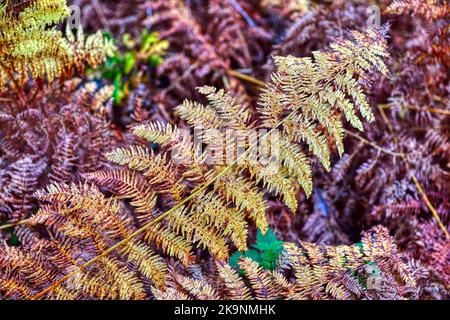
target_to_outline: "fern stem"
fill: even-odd
[[[404,154],[395,152],[382,147],[362,137],[348,130],[345,130],[346,134],[347,134],[359,140],[364,143],[369,145],[378,150],[382,152],[390,155],[394,157],[397,157],[402,158]]]
[[[436,108],[422,108],[408,105],[404,106],[404,107],[410,110],[421,111],[423,111],[433,113],[446,115],[450,115],[450,111],[448,110]],[[380,103],[379,108],[383,109],[387,109],[392,108],[394,107],[388,104],[381,104]]]
[[[436,210],[430,201],[428,197],[422,188],[416,176],[413,173],[412,178],[412,179],[417,189],[422,196],[429,209],[436,220],[438,224],[443,231],[447,239],[450,239],[450,237],[449,233],[444,225],[441,220]]]
[[[27,223],[29,219],[23,219],[25,220],[21,220],[17,222],[11,223],[0,225],[0,231],[3,230]]]
[[[247,12],[241,7],[237,1],[233,0],[225,0],[245,19],[245,20],[250,27],[252,28],[256,27],[256,24]]]
[[[231,70],[226,70],[226,73],[231,76],[238,78],[257,85],[261,87],[265,87],[265,83],[251,76],[247,75],[244,74],[237,71]]]
[[[108,20],[107,20],[105,15],[103,9],[98,1],[99,0],[93,0],[93,5],[94,9],[98,16],[104,28],[109,32],[111,32],[111,30],[109,26]]]

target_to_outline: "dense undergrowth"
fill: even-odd
[[[0,4],[0,299],[447,299],[450,287],[449,196],[449,66],[449,1],[389,0],[376,1],[226,0],[169,1],[7,0]],[[71,20],[79,8],[81,25],[72,30]]]

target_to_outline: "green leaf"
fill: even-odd
[[[244,257],[246,257],[252,259],[253,261],[260,262],[260,254],[259,252],[255,250],[249,249],[244,253]]]
[[[125,74],[129,74],[133,69],[135,65],[136,61],[136,57],[134,53],[132,52],[126,52],[125,56],[124,57],[124,72]]]
[[[164,60],[161,56],[155,55],[151,55],[149,59],[150,68],[151,67],[155,67],[161,64]]]
[[[114,79],[114,90],[113,94],[114,102],[117,106],[118,105],[121,103],[122,95],[122,78],[121,74],[117,73]]]
[[[102,32],[102,35],[104,39],[113,41],[114,45],[116,42],[116,40],[110,32],[106,31]]]
[[[284,242],[277,239],[275,235],[270,228],[269,228],[265,235],[264,236],[260,230],[259,229],[257,234],[256,245],[252,246],[255,248],[262,251],[269,250],[274,250],[281,249]]]
[[[150,47],[152,45],[158,42],[159,40],[156,34],[154,33],[150,34],[146,31],[144,31],[141,35],[141,49],[144,51],[148,50]]]
[[[261,267],[267,270],[273,271],[277,266],[278,259],[283,249],[282,247],[284,242],[277,239],[275,235],[270,228],[269,228],[265,235],[262,234],[261,230],[258,230],[256,239],[256,243],[250,246],[252,248],[244,252],[237,252],[231,256],[229,262],[232,267],[239,269],[238,261],[241,256],[247,257],[252,259],[253,261],[258,262]]]

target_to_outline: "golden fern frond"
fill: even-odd
[[[104,62],[105,58],[109,56],[113,56],[115,51],[115,47],[114,43],[100,32],[85,37],[83,30],[80,26],[77,30],[76,38],[75,36],[70,28],[66,28],[66,36],[70,43],[72,48],[72,60],[73,66],[66,66],[69,74],[74,72],[72,71],[76,69],[83,74],[86,63],[94,67]]]
[[[388,76],[388,71],[382,59],[388,55],[386,51],[386,43],[381,32],[370,30],[364,34],[357,32],[353,32],[354,41],[344,40],[331,44],[332,52],[313,52],[314,60],[310,58],[282,57],[275,57],[275,63],[277,67],[277,73],[272,76],[272,84],[268,85],[261,97],[262,101],[260,111],[263,118],[268,119],[272,116],[277,120],[284,112],[295,111],[300,107],[297,116],[300,123],[309,123],[308,127],[316,121],[326,128],[328,134],[334,138],[340,155],[343,153],[343,129],[341,121],[337,117],[337,111],[343,112],[348,121],[356,128],[362,131],[362,124],[355,112],[355,105],[366,120],[373,122],[374,118],[360,86],[356,80],[365,78],[367,72],[373,68]],[[318,151],[323,149],[318,146],[311,149],[316,151],[325,168],[329,169],[327,153]],[[276,106],[272,114],[271,106]]]
[[[192,251],[192,246],[189,241],[164,226],[164,225],[159,224],[154,226],[150,227],[143,237],[145,241],[152,243],[152,242],[166,254],[177,258],[186,266],[195,260]]]
[[[282,197],[284,202],[288,208],[292,210],[292,212],[296,212],[297,208],[297,180],[294,178],[288,176],[286,169],[278,165],[270,162],[267,166],[259,165],[254,165],[248,167],[251,177],[258,182],[262,182],[264,187],[270,192]]]
[[[214,228],[218,230],[223,237],[230,237],[234,244],[238,249],[240,251],[245,251],[247,248],[247,225],[242,212],[233,208],[229,208],[218,196],[212,193],[200,194],[193,202],[191,205],[191,209],[193,213],[193,218],[201,222],[207,228]]]
[[[124,255],[126,255],[128,261],[137,265],[138,269],[142,275],[152,280],[154,285],[159,288],[165,288],[167,279],[167,266],[162,258],[154,253],[149,247],[141,243],[134,241],[130,241],[119,250]]]
[[[133,127],[131,131],[135,136],[142,138],[150,142],[160,144],[163,146],[176,142],[180,136],[180,132],[176,126],[172,126],[169,124],[165,124],[161,122],[152,122],[152,123],[140,125]]]
[[[280,272],[276,271],[275,271],[273,272],[272,273],[272,280],[275,290],[278,294],[277,295],[281,298],[288,298],[293,296],[298,293],[298,289],[296,285],[294,283],[290,283],[288,279]],[[298,299],[299,299],[303,297],[299,296]]]
[[[207,228],[205,220],[198,220],[190,210],[185,207],[181,207],[175,211],[175,213],[167,218],[168,223],[168,227],[176,232],[181,234],[191,243],[195,243],[198,247],[207,248],[214,257],[219,260],[223,260],[228,258],[229,247],[228,247],[226,239],[216,228]]]
[[[397,254],[396,247],[394,240],[385,228],[378,226],[364,233],[361,242],[350,246],[326,246],[300,241],[300,246],[290,243],[285,243],[284,248],[288,256],[288,263],[294,270],[297,284],[302,291],[306,288],[310,288],[308,292],[303,292],[308,296],[317,295],[327,295],[335,299],[347,299],[352,296],[362,294],[365,290],[356,284],[354,274],[364,274],[368,266],[374,265],[387,273],[394,274],[402,284],[411,288],[415,286],[415,282],[408,270]]]
[[[177,126],[166,125],[159,122],[151,123],[137,126],[132,129],[133,134],[148,141],[148,142],[160,144],[167,152],[171,151],[172,157],[174,160],[179,161],[185,170],[182,174],[182,177],[194,184],[206,183],[212,176],[214,172],[205,165],[207,156],[208,156],[207,152],[202,152],[200,146],[193,143],[189,134],[182,133]]]
[[[263,127],[268,128],[273,128],[277,126],[282,120],[285,110],[283,104],[281,103],[282,95],[281,93],[277,92],[276,88],[272,83],[266,84],[267,88],[263,90],[260,95],[258,103],[259,107],[257,108],[261,122]]]
[[[57,232],[58,237],[65,237],[66,244],[59,244],[55,242],[45,245],[48,249],[54,243],[53,250],[57,250],[52,257],[54,263],[58,262],[59,268],[73,268],[79,264],[78,258],[72,258],[72,252],[85,251],[85,258],[92,254],[97,254],[104,251],[116,241],[127,238],[135,229],[133,222],[122,210],[118,202],[112,198],[107,199],[96,187],[88,185],[73,185],[55,184],[35,194],[40,200],[50,203],[41,208],[36,215],[31,218],[29,224],[47,225]],[[134,239],[119,247],[117,252],[120,256],[104,257],[95,263],[92,267],[75,274],[70,283],[86,295],[112,299],[140,299],[145,297],[142,282],[131,266],[135,266],[139,274],[151,280],[153,285],[159,288],[164,288],[166,284],[167,265],[145,242],[154,239],[147,237],[142,240]],[[169,249],[175,253],[185,249],[183,246],[175,248],[180,242],[175,241],[170,245],[165,244],[165,249]],[[120,173],[116,171],[110,177],[124,180]],[[156,246],[162,245],[160,241],[155,241]],[[127,190],[126,192],[135,192],[135,190]]]
[[[244,210],[249,217],[254,221],[256,226],[260,229],[263,234],[265,234],[268,228],[268,223],[266,217],[266,212],[268,205],[264,198],[264,193],[258,189],[256,185],[251,181],[245,178],[236,176],[235,174],[227,174],[226,176],[218,180],[215,185],[216,190],[224,196],[226,200],[234,203],[239,210]]]
[[[112,55],[115,47],[112,41],[106,38],[99,32],[85,39],[82,30],[78,28],[78,40],[75,39],[70,29],[67,29],[67,38],[64,38],[61,32],[56,30],[54,24],[59,23],[69,16],[69,9],[65,0],[49,0],[37,1],[33,0],[15,7],[9,0],[5,5],[0,6],[0,55],[1,59],[0,68],[0,85],[3,90],[6,84],[14,83],[16,90],[21,90],[20,86],[26,83],[30,74],[33,79],[45,79],[51,83],[57,78],[72,75],[76,69],[83,72],[86,62],[94,66],[104,61],[108,55]]]
[[[305,142],[308,146],[310,152],[311,152],[319,159],[326,170],[329,171],[331,166],[330,161],[330,155],[326,138],[321,132],[315,129],[316,126],[304,119],[303,120],[299,119],[298,121],[286,121],[284,127],[288,136],[292,141],[301,142]]]
[[[254,293],[255,298],[259,300],[270,300],[275,298],[276,294],[274,290],[274,286],[272,282],[272,278],[269,272],[263,269],[258,263],[254,261],[249,258],[241,258],[239,262],[238,262],[245,274],[245,276],[249,281],[251,286]]]
[[[219,277],[224,284],[225,290],[227,297],[231,300],[251,300],[251,294],[248,288],[241,277],[239,275],[236,270],[235,270],[228,264],[223,264],[216,262]]]
[[[117,148],[107,155],[107,159],[119,165],[126,165],[131,169],[141,171],[143,176],[147,178],[147,183],[155,186],[159,193],[169,195],[175,202],[180,202],[182,199],[185,187],[175,175],[171,161],[167,161],[165,155],[154,155],[153,152],[148,152],[148,150],[140,146],[132,146],[128,148]]]
[[[88,296],[98,297],[96,299],[129,300],[141,300],[145,298],[145,292],[143,283],[139,281],[135,274],[127,268],[124,264],[117,260],[109,257],[103,257],[98,261],[96,266],[86,272],[80,272],[74,275],[74,279],[69,279],[68,283],[69,287],[73,287],[77,291],[82,292]]]
[[[235,98],[230,95],[223,90],[217,90],[216,88],[209,86],[205,86],[198,88],[199,92],[206,95],[210,105],[219,113],[221,118],[225,121],[228,127],[237,130],[249,130],[253,128],[253,124],[250,123],[250,114],[248,109],[244,106],[237,103]]]
[[[31,298],[41,287],[54,280],[57,273],[56,269],[48,266],[45,262],[46,257],[39,252],[28,253],[18,248],[2,245],[0,248],[0,292],[6,292],[4,298],[8,297],[17,299],[24,298]],[[63,287],[59,287],[53,292],[53,296],[68,299],[73,299],[78,296],[71,288]]]
[[[368,71],[374,68],[386,75],[388,70],[381,59],[387,55],[385,41],[381,34],[370,31],[366,34],[354,33],[353,41],[341,41],[331,46],[333,51],[326,53],[315,52],[314,58],[276,57],[278,72],[274,75],[263,96],[261,115],[262,123],[283,122],[279,143],[281,163],[255,164],[249,161],[236,162],[229,174],[214,181],[215,185],[202,188],[200,182],[209,183],[211,167],[201,162],[205,154],[197,155],[197,146],[190,143],[189,137],[181,137],[179,129],[162,123],[140,125],[131,130],[136,136],[161,145],[165,153],[157,154],[139,146],[117,149],[106,155],[111,162],[128,168],[119,171],[94,173],[85,177],[102,185],[112,185],[113,191],[130,200],[132,206],[138,207],[138,220],[148,222],[158,218],[158,223],[143,230],[143,242],[131,242],[131,247],[124,247],[123,259],[136,265],[136,269],[153,278],[156,287],[164,286],[163,272],[150,271],[164,268],[144,242],[154,242],[164,253],[175,256],[187,264],[192,260],[192,246],[205,248],[218,260],[229,259],[230,244],[242,251],[246,250],[248,226],[245,217],[249,216],[264,232],[267,228],[265,217],[266,206],[263,193],[257,189],[256,183],[260,183],[270,192],[282,197],[285,203],[294,213],[297,209],[297,194],[301,185],[307,195],[312,193],[312,171],[307,157],[297,142],[305,142],[328,170],[330,158],[326,141],[334,138],[339,154],[343,153],[343,134],[342,113],[356,128],[363,129],[355,109],[370,122],[373,116],[358,81],[365,79]],[[362,256],[358,246],[325,248],[301,242],[301,253],[292,263],[299,285],[294,288],[286,284],[286,280],[263,270],[253,260],[240,260],[240,266],[251,285],[251,291],[258,299],[269,299],[279,296],[275,289],[274,278],[285,294],[308,289],[308,297],[348,297],[351,293],[342,289],[340,282],[331,282],[334,277],[342,276],[342,266],[360,269],[366,262],[364,258],[385,259],[375,253],[378,245],[370,244],[371,255]],[[115,240],[126,238],[134,226],[126,214],[120,215],[122,210],[116,199],[107,200],[99,191],[83,187],[81,191],[73,187],[60,188],[53,186],[48,194],[37,194],[42,201],[53,202],[55,207],[48,207],[40,212],[40,221],[52,221],[55,228],[62,233],[76,238],[89,239],[97,252],[111,246],[111,238]],[[224,125],[225,129],[248,130],[258,128],[250,116],[249,110],[229,94],[211,87],[203,87],[198,90],[207,96],[209,103],[208,107],[186,102],[178,110],[189,124],[195,124],[194,113],[199,112],[200,122],[208,128]],[[205,283],[201,280],[183,282],[189,295],[201,294]],[[179,148],[181,154],[194,157],[194,163],[178,163],[168,157],[169,152]],[[161,210],[172,210],[166,217],[153,209],[156,200]],[[288,246],[284,249],[293,256],[297,252]],[[194,196],[184,200],[184,193],[195,192]],[[391,258],[382,263],[400,265]],[[378,251],[385,253],[391,249],[383,246]],[[237,172],[250,178],[238,178]],[[104,239],[105,227],[109,238]],[[239,285],[234,278],[234,286]]]
[[[299,146],[282,137],[280,140],[280,157],[282,162],[284,166],[288,169],[290,176],[295,177],[304,190],[306,195],[309,197],[312,193],[313,186],[312,185],[312,172],[310,166],[309,161],[306,156],[301,150]]]
[[[20,4],[15,3],[10,0],[6,0],[1,6],[0,13],[1,18],[0,23],[1,29],[6,31],[9,28],[15,28],[14,23],[18,20],[25,25],[33,26],[31,25],[39,26],[40,24],[51,25],[61,22],[69,16],[70,12],[65,0],[33,0]]]
[[[108,199],[103,196],[96,187],[89,185],[84,185],[80,187],[74,184],[68,185],[63,183],[59,184],[55,183],[48,186],[46,189],[38,190],[34,195],[37,199],[43,202],[46,202],[61,206],[70,203],[73,210],[84,209],[82,210],[87,210],[91,208],[98,208],[102,207],[110,211],[118,211],[118,204],[111,198]]]
[[[201,196],[191,202],[189,206],[189,211],[182,209],[166,220],[168,224],[167,228],[173,232],[163,233],[163,224],[155,229],[155,235],[146,235],[146,239],[153,239],[165,248],[164,252],[171,252],[186,264],[192,259],[190,243],[196,243],[203,248],[207,248],[215,256],[222,259],[227,258],[229,250],[225,239],[229,237],[240,250],[246,250],[247,225],[242,212],[231,207],[214,194],[210,193]],[[165,197],[168,193],[174,201],[180,202],[185,186],[179,178],[175,168],[160,155],[156,156],[140,146],[133,146],[129,148],[119,148],[110,153],[107,158],[117,164],[127,166],[133,170],[141,171],[144,180],[140,179],[148,188],[152,188],[156,194]],[[85,175],[90,179],[106,186],[112,183],[111,178],[116,180],[121,179],[121,183],[125,182],[129,185],[136,182],[130,182],[131,177],[136,175],[130,173],[125,177],[118,177],[113,173],[106,178],[104,172]],[[184,179],[190,170],[196,172],[193,176],[201,177],[204,166],[197,166],[193,164],[188,166],[188,171],[183,173]],[[144,126],[140,131],[141,136],[149,136],[146,129],[155,127]],[[131,197],[132,204],[142,202],[137,196]],[[135,188],[126,193],[130,196],[136,192]],[[170,144],[169,138],[161,140],[161,142]],[[156,130],[157,136],[161,130]],[[149,216],[149,220],[156,218]],[[188,181],[194,181],[188,177]],[[182,235],[181,239],[177,234]]]
[[[138,219],[147,216],[153,217],[155,203],[157,199],[155,194],[150,185],[147,184],[145,179],[135,172],[131,172],[126,170],[115,170],[111,171],[101,171],[83,175],[87,179],[101,185],[107,186],[114,192],[120,195],[121,198],[131,199],[130,204],[135,207]],[[186,240],[170,230],[162,228],[161,226],[155,225],[147,230],[144,236],[144,241],[153,243],[165,253],[178,258],[186,265],[193,259],[192,254],[192,247]],[[160,275],[156,274],[161,280],[153,281],[158,287],[164,283]],[[138,252],[145,253],[145,246],[138,251],[134,250],[132,252]],[[149,264],[153,260],[159,258],[153,255],[149,260]],[[161,262],[156,262],[152,262],[162,268]]]
[[[32,296],[32,290],[27,283],[23,280],[15,278],[11,273],[2,273],[0,276],[0,288],[4,291],[3,298],[6,299],[12,299],[16,298],[21,299],[25,299],[29,300]]]
[[[193,127],[201,127],[207,129],[220,129],[223,125],[222,121],[216,111],[209,106],[205,106],[199,103],[185,100],[182,104],[176,107],[176,111],[177,111],[181,119],[185,120],[187,124]]]
[[[192,278],[181,276],[176,276],[176,280],[179,285],[197,300],[219,300],[220,297],[212,286],[203,280],[192,279]]]
[[[135,207],[138,214],[137,218],[144,216],[148,216],[153,217],[156,196],[149,185],[146,186],[146,180],[139,176],[137,173],[123,170],[115,170],[113,171],[101,171],[83,175],[89,180],[107,186],[114,192],[119,194],[122,198],[131,199],[130,204]],[[192,247],[185,239],[166,229],[161,225],[156,225],[152,228],[149,228],[144,235],[143,240],[149,243],[153,243],[165,253],[178,258],[186,264],[192,261]],[[163,266],[158,256],[153,256],[146,247],[141,244],[133,243],[134,247],[130,248],[128,243],[125,247],[124,253],[131,252],[135,256],[134,261],[141,253],[139,264],[135,261],[139,266],[143,265],[141,272],[145,275],[149,274],[152,263],[154,271],[162,270]],[[152,274],[155,285],[159,287],[164,283],[162,278],[163,272]],[[142,248],[137,251],[136,247]]]
[[[88,180],[101,185],[106,185],[114,192],[118,194],[122,198],[131,199],[130,204],[136,208],[136,212],[139,213],[152,212],[156,203],[156,195],[150,186],[146,185],[146,180],[136,173],[125,170],[116,170],[112,171],[99,171],[82,175]]]
[[[108,160],[119,165],[126,165],[132,170],[144,171],[149,168],[153,166],[153,163],[157,163],[156,167],[164,164],[164,163],[161,157],[155,157],[151,151],[150,153],[147,149],[140,146],[132,146],[128,148],[117,148],[107,155]]]

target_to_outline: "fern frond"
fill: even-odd
[[[192,251],[192,246],[190,242],[183,237],[179,236],[174,232],[163,225],[157,225],[148,229],[149,231],[144,234],[144,240],[151,243],[152,242],[166,254],[177,258],[186,266],[195,260]]]
[[[153,122],[148,124],[139,125],[132,128],[131,132],[138,137],[142,138],[148,141],[148,142],[160,144],[164,146],[170,144],[178,140],[181,134],[177,127],[169,124],[165,124],[160,122]]]
[[[202,280],[198,280],[187,277],[177,276],[176,279],[177,281],[183,288],[185,290],[196,299],[201,300],[219,300],[220,298],[216,292],[213,287],[206,282]]]
[[[156,155],[140,146],[133,146],[129,148],[120,148],[116,149],[107,155],[108,160],[120,165],[126,165],[131,169],[141,171],[147,179],[147,183],[158,186],[158,191],[161,193],[167,194],[176,201],[181,202],[185,187],[175,175],[171,161],[167,162],[164,156]]]
[[[122,254],[126,255],[128,261],[137,265],[138,269],[142,275],[152,280],[154,285],[159,288],[165,288],[167,279],[167,267],[162,258],[154,253],[149,247],[136,241],[129,242],[119,250]]]
[[[243,280],[235,270],[228,264],[223,264],[216,262],[219,277],[223,281],[227,295],[230,300],[250,300],[251,296],[250,292]]]
[[[75,40],[71,30],[67,29],[67,39],[53,26],[69,16],[69,9],[64,0],[47,0],[43,1],[31,1],[14,9],[9,3],[0,8],[0,24],[2,32],[0,34],[0,56],[2,61],[0,65],[0,85],[3,89],[6,84],[14,83],[17,91],[22,89],[18,86],[25,84],[28,80],[30,74],[33,79],[45,79],[51,84],[55,79],[65,76],[71,76],[76,69],[83,73],[86,62],[94,66],[104,61],[106,57],[112,55],[115,47],[112,41],[105,38],[100,32],[85,39],[81,27],[78,31],[78,40]]]
[[[250,121],[250,114],[248,109],[244,106],[237,103],[235,98],[234,98],[223,90],[217,90],[216,88],[209,86],[205,86],[198,88],[199,92],[206,95],[210,105],[219,113],[221,117],[226,123],[228,127],[237,130],[248,130],[252,129],[253,125]]]
[[[168,226],[169,227],[176,232],[182,234],[184,238],[188,239],[189,242],[194,243],[198,246],[209,250],[213,256],[220,260],[227,259],[229,250],[226,240],[220,232],[215,228],[208,228],[205,226],[206,222],[195,218],[194,214],[189,212],[189,208],[181,207],[174,214],[167,218]]]
[[[308,198],[311,195],[313,187],[312,186],[312,174],[309,162],[305,154],[303,154],[299,146],[291,142],[287,139],[281,138],[280,141],[280,157],[283,164],[288,170],[291,176],[295,177],[304,190]]]
[[[296,188],[297,184],[297,179],[288,176],[285,168],[273,163],[269,163],[267,166],[259,165],[249,166],[250,176],[258,182],[262,182],[264,187],[269,191],[272,192],[278,196],[281,196],[286,206],[292,210],[292,212],[296,212],[298,206],[296,196],[297,196],[297,192]]]
[[[212,227],[218,229],[225,236],[229,236],[240,252],[247,250],[247,224],[241,211],[232,208],[228,208],[224,202],[217,196],[211,193],[199,195],[192,203],[193,218],[200,221],[208,228]]]
[[[98,261],[98,269],[94,268],[85,273],[77,273],[72,281],[69,279],[69,285],[73,285],[75,290],[79,290],[89,296],[93,296],[99,299],[111,299],[128,300],[133,299],[141,300],[145,298],[145,293],[143,285],[136,277],[131,270],[130,272],[125,265],[119,261],[108,257],[104,257]]]
[[[450,14],[450,10],[447,1],[440,2],[435,0],[427,0],[423,1],[417,0],[395,0],[387,7],[387,12],[402,15],[400,14],[404,14],[411,13],[415,15],[420,15],[424,16],[428,19],[433,20],[442,18]]]
[[[233,174],[229,174],[216,182],[215,187],[220,193],[224,195],[225,199],[234,203],[239,210],[244,210],[249,217],[253,220],[258,228],[265,234],[268,228],[268,223],[266,217],[266,212],[268,205],[264,198],[264,194],[250,181],[242,177],[238,177]]]
[[[154,192],[150,186],[145,186],[146,182],[143,178],[136,173],[123,170],[117,170],[113,171],[99,171],[82,175],[88,180],[96,183],[100,185],[107,185],[113,191],[123,198],[133,200],[129,203],[135,207],[137,213],[141,213],[152,212],[156,203],[156,197]]]
[[[258,263],[254,261],[249,258],[240,258],[239,265],[245,273],[246,278],[248,279],[250,283],[256,299],[261,300],[270,300],[275,298],[274,287],[272,283],[272,279],[268,271],[262,269],[262,267],[258,265]]]
[[[299,117],[298,121],[286,121],[284,127],[290,139],[294,141],[300,142],[304,142],[308,145],[309,151],[313,153],[320,161],[326,170],[330,172],[330,155],[325,135],[321,134],[319,130],[315,130],[315,125],[305,120],[300,119]]]
[[[187,124],[193,127],[199,127],[207,129],[220,129],[223,125],[222,121],[216,111],[209,106],[205,106],[196,102],[185,100],[182,104],[176,107],[176,111],[177,111],[181,119],[185,120]]]

